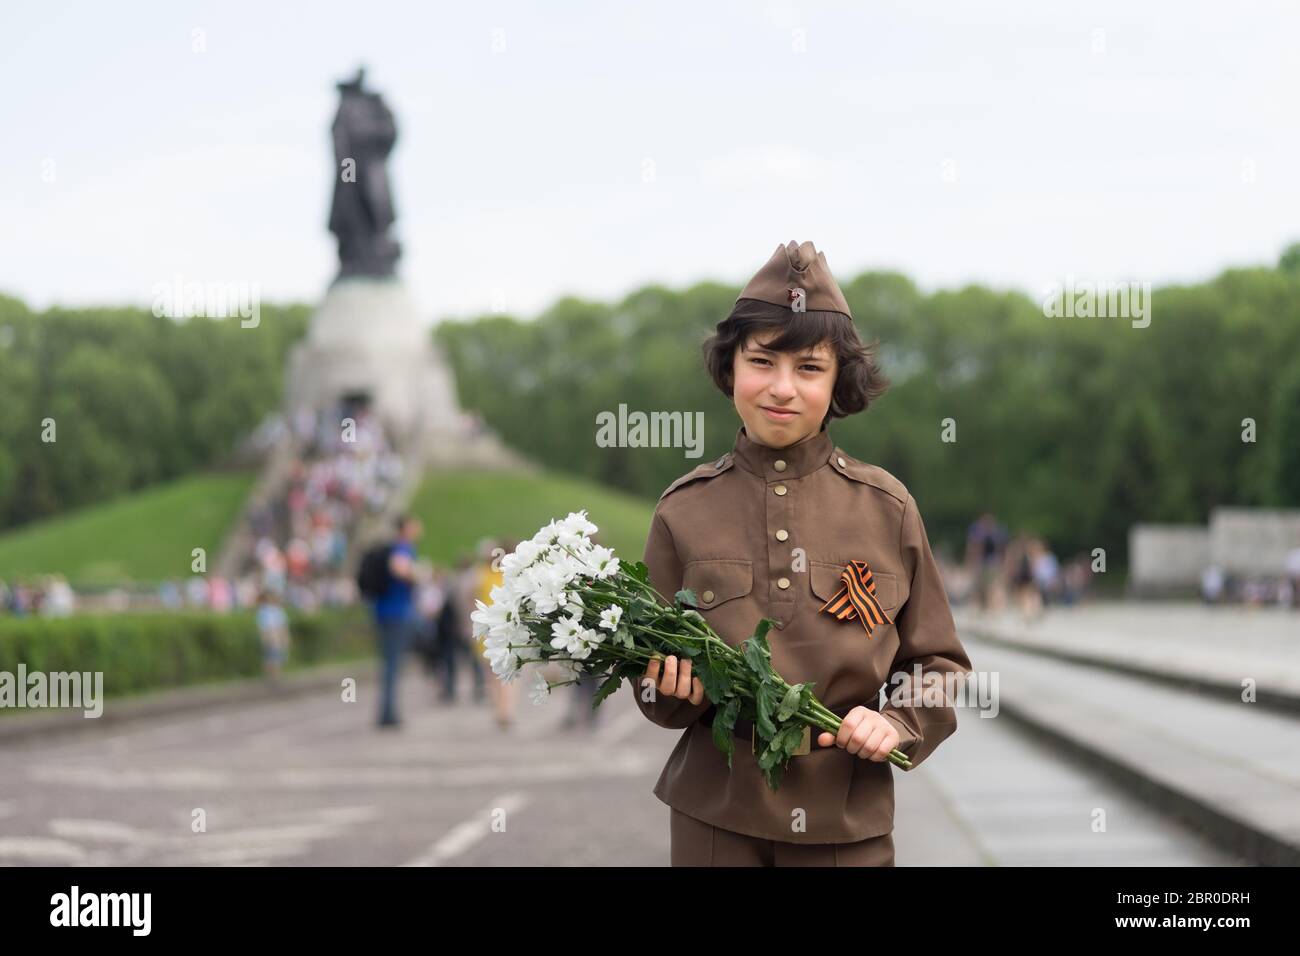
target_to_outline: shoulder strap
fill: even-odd
[[[677,489],[687,484],[697,480],[716,477],[732,467],[734,460],[732,454],[728,453],[715,461],[698,466],[690,472],[680,477],[670,484],[660,497],[660,501]]]

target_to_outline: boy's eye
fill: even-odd
[[[820,372],[824,371],[823,367],[815,364],[807,363],[800,366],[801,369],[807,369],[814,372]],[[770,364],[770,361],[764,358],[758,357],[752,357],[748,360],[752,363],[761,363]]]

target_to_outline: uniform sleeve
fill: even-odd
[[[644,562],[647,566],[651,585],[664,599],[664,603],[672,602],[677,591],[681,589],[683,576],[682,567],[670,532],[660,513],[656,510],[646,543]],[[663,695],[651,684],[641,685],[642,677],[632,681],[638,707],[654,724],[671,729],[685,729],[713,707],[707,697],[698,705],[692,705],[689,701]],[[653,691],[653,700],[645,700]]]
[[[886,689],[888,699],[880,712],[900,731],[899,749],[909,757],[914,769],[956,729],[956,703],[948,692],[953,689],[945,674],[970,674],[971,663],[959,640],[943,582],[914,499],[909,495],[903,515],[900,546],[903,562],[910,575],[909,597],[894,618],[900,645]],[[918,664],[922,675],[919,687],[913,676]],[[900,683],[892,677],[901,670],[907,677]]]

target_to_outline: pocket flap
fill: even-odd
[[[830,600],[842,587],[841,573],[847,563],[837,564],[809,561],[810,582],[813,593],[821,599],[823,603]],[[890,611],[897,606],[897,583],[895,575],[871,570],[876,586],[875,595],[883,611]]]
[[[694,592],[700,609],[708,609],[749,593],[753,585],[752,561],[736,559],[712,559],[690,562],[683,568],[683,587]]]

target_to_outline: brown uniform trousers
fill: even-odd
[[[790,866],[833,867],[846,866],[895,866],[895,851],[892,832],[853,843],[799,844],[753,837],[707,824],[675,809],[670,809],[670,862],[672,866],[720,866],[724,867],[765,866],[785,867]]]

